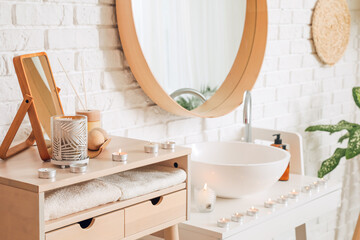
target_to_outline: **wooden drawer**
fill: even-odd
[[[127,237],[142,231],[162,224],[167,222],[181,217],[186,216],[186,190],[182,190],[177,192],[165,195],[157,199],[149,200],[127,208],[125,208],[125,236]]]
[[[72,239],[81,240],[118,240],[124,238],[124,210],[121,210],[113,212],[107,214],[92,218],[92,219],[78,223],[56,230],[46,233],[46,240],[68,240]]]

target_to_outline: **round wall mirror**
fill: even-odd
[[[229,113],[242,103],[243,93],[253,87],[261,67],[265,51],[267,32],[267,15],[266,0],[229,0],[225,1],[209,0],[117,0],[116,4],[119,33],[126,58],[135,77],[146,94],[159,106],[172,113],[185,116],[216,117]]]

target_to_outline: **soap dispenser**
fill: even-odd
[[[280,138],[280,134],[275,134],[272,136],[276,136],[276,140],[275,138],[273,145],[272,143],[271,146],[278,147],[278,148],[282,148],[282,139]]]
[[[279,181],[288,181],[289,179],[290,165],[290,161],[285,171],[281,177],[280,177]],[[288,151],[286,148],[286,145],[282,145],[282,149]]]

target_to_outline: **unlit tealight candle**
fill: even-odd
[[[158,144],[151,142],[147,143],[144,147],[144,149],[146,153],[158,153]]]

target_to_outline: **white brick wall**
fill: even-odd
[[[202,141],[231,140],[238,139],[242,123],[242,107],[225,116],[217,119],[186,118],[172,115],[157,107],[142,91],[132,75],[122,51],[116,25],[114,0],[10,0],[0,2],[0,80],[3,87],[0,90],[0,139],[3,139],[21,100],[21,95],[11,60],[16,55],[38,51],[46,51],[49,56],[56,81],[62,90],[60,95],[66,113],[72,114],[79,105],[57,61],[59,57],[82,95],[81,74],[81,60],[84,58],[85,78],[89,94],[89,104],[91,108],[101,109],[104,128],[113,134],[151,140],[175,139],[179,143],[190,143]],[[345,56],[333,67],[325,66],[317,60],[311,36],[311,17],[316,0],[268,0],[269,28],[267,49],[261,73],[253,91],[253,118],[256,126],[295,131],[303,134],[306,174],[315,175],[322,160],[329,156],[336,147],[336,142],[339,135],[330,136],[321,133],[315,134],[304,133],[304,129],[311,124],[329,122],[334,123],[342,119],[360,122],[360,110],[355,107],[351,97],[351,88],[360,83],[360,2],[356,0],[348,0],[352,10],[351,38]],[[342,206],[337,210],[309,222],[310,239],[350,239],[355,225],[356,216],[360,208],[360,158],[341,162],[339,168],[329,176],[343,180]],[[17,137],[19,140],[29,133],[29,123],[26,119]],[[294,239],[294,231],[279,234],[275,239]]]

